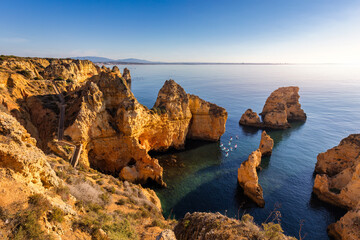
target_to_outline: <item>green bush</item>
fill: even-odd
[[[70,199],[70,191],[68,187],[64,186],[59,186],[61,187],[56,187],[56,194],[60,195],[61,199],[66,202]]]
[[[61,223],[62,222],[63,222],[65,214],[60,208],[56,207],[54,207],[51,212],[49,212],[48,216],[48,220]]]
[[[14,221],[13,238],[17,240],[27,239],[48,240],[52,238],[41,229],[41,225],[39,224],[39,220],[44,213],[49,209],[50,205],[49,201],[44,197],[40,194],[35,194],[30,196],[28,200],[29,206],[25,211],[21,211],[17,212],[13,220]]]
[[[55,80],[64,80],[64,78],[60,76],[59,76],[54,79]]]
[[[276,224],[272,222],[268,223],[263,223],[262,226],[264,230],[265,236],[269,238],[270,239],[280,239],[281,235],[282,237],[283,230],[280,224]]]

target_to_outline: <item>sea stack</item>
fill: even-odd
[[[260,149],[257,149],[257,150],[251,153],[246,161],[242,162],[239,169],[238,170],[238,181],[239,185],[243,188],[244,192],[245,196],[246,195],[256,203],[259,207],[263,207],[265,206],[265,202],[263,196],[263,190],[259,183],[258,182],[257,167],[260,165],[261,161],[261,157],[262,155]]]
[[[267,131],[263,131],[261,137],[259,148],[262,154],[262,156],[267,156],[272,154],[272,150],[274,145],[274,141],[273,140],[266,132]]]
[[[360,233],[359,221],[360,217],[360,134],[352,134],[341,141],[339,145],[325,152],[318,155],[315,169],[315,173],[317,173],[314,183],[313,192],[322,200],[331,204],[348,209],[350,211],[342,217],[339,221],[333,224],[329,225],[328,230],[330,235],[337,239],[359,239]]]
[[[262,122],[259,122],[259,118],[256,113],[249,109],[243,114],[240,120],[239,124],[246,126],[258,127],[261,128],[284,129],[291,127],[289,122],[294,121],[306,121],[306,115],[301,106],[299,102],[299,87],[292,86],[288,87],[282,87],[274,91],[267,99],[264,106],[262,111],[260,114],[262,118]]]

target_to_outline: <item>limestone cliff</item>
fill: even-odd
[[[330,234],[335,236],[338,239],[360,239],[360,229],[356,222],[356,219],[360,219],[360,213],[359,209],[360,199],[360,134],[352,134],[341,141],[339,145],[325,152],[318,155],[315,170],[317,174],[314,183],[313,191],[320,199],[330,203],[350,210],[340,221],[330,226]],[[358,238],[347,238],[356,231]],[[351,219],[355,220],[353,223]]]
[[[250,154],[247,160],[241,163],[240,167],[238,170],[238,182],[240,186],[244,189],[244,194],[246,195],[255,202],[258,206],[263,207],[264,207],[265,203],[263,196],[263,192],[262,188],[259,184],[258,182],[257,167],[260,165],[261,161],[261,157],[262,155],[260,150],[258,149]]]
[[[51,168],[44,153],[36,147],[36,140],[30,136],[30,135],[16,119],[10,115],[0,110],[0,168],[5,168],[10,169],[16,173],[20,174],[25,181],[35,187],[42,187],[55,186],[59,185],[59,181],[54,172]]]
[[[260,124],[259,122],[257,114],[250,109],[247,110],[242,116],[239,123],[242,125],[266,128],[282,129],[289,128],[290,126],[289,122],[294,121],[306,121],[306,115],[300,105],[299,100],[300,97],[298,93],[299,91],[299,87],[290,86],[292,87],[282,87],[274,91],[267,99],[264,106],[262,111],[260,114],[262,118],[262,122]]]
[[[103,73],[94,77],[81,89],[81,103],[68,104],[74,109],[68,108],[69,115],[77,115],[73,122],[69,123],[65,132],[73,141],[82,143],[85,147],[82,157],[83,163],[108,172],[120,172],[120,177],[127,180],[144,182],[150,178],[162,185],[162,169],[158,163],[157,159],[151,158],[148,154],[149,150],[162,151],[172,148],[183,149],[187,137],[199,139],[216,141],[224,133],[227,114],[224,109],[208,103],[196,97],[195,100],[190,100],[190,96],[186,93],[182,87],[172,80],[166,81],[164,85],[159,92],[158,97],[153,109],[149,110],[138,102],[130,90],[124,78],[119,77],[113,73]],[[206,114],[205,122],[213,125],[212,129],[205,126],[198,125],[199,121],[196,114]],[[79,113],[72,114],[76,109],[80,105]],[[195,117],[195,125],[190,124]],[[192,129],[192,134],[188,135],[189,129]],[[195,105],[199,102],[203,105]]]
[[[194,95],[189,95],[189,105],[192,117],[188,134],[187,138],[214,141],[218,141],[222,135],[225,131],[225,126],[227,118],[227,113],[225,109],[218,106],[212,103],[210,103]]]
[[[154,191],[126,182],[122,182],[112,177],[102,174],[91,169],[87,170],[76,170],[61,158],[46,155],[36,146],[36,142],[17,120],[1,109],[0,112],[0,239],[62,239],[66,240],[79,239],[154,239],[165,228],[172,228],[173,221],[165,221],[161,213],[161,204]]]

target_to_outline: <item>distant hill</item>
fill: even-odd
[[[89,60],[93,62],[111,62],[116,60],[112,59],[106,58],[105,57],[89,56],[85,56],[81,57],[72,57],[72,59],[85,60]]]
[[[103,57],[91,56],[84,56],[82,57],[72,57],[72,59],[85,60],[90,60],[90,61],[98,63],[99,62],[107,62],[132,63],[138,63],[143,64],[147,63],[151,63],[153,62],[141,59],[132,58],[120,59],[116,60],[108,58]]]

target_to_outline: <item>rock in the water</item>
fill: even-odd
[[[261,114],[264,124],[268,126],[268,127],[272,126],[275,128],[284,128],[289,127],[289,121],[306,121],[306,115],[300,105],[299,100],[300,97],[298,93],[299,91],[299,87],[282,87],[272,92],[266,101]]]
[[[358,204],[360,199],[360,134],[352,134],[341,141],[339,145],[331,149],[324,153],[320,153],[317,158],[317,163],[314,172],[319,173],[316,177],[314,183],[314,192],[319,198],[332,204],[351,209],[355,208]]]
[[[238,181],[239,185],[243,188],[244,192],[245,196],[246,195],[255,202],[258,206],[263,207],[264,207],[265,203],[263,196],[263,192],[262,188],[259,184],[258,181],[258,177],[256,169],[260,165],[261,161],[261,157],[262,155],[260,150],[258,149],[250,154],[247,160],[243,162],[238,170]]]
[[[261,153],[262,153],[262,156],[271,155],[274,144],[274,142],[272,138],[265,132],[267,131],[263,131],[261,137],[259,148]]]
[[[349,209],[349,212],[337,222],[329,226],[329,234],[335,237],[336,239],[360,239],[360,170],[360,134],[352,134],[341,141],[339,145],[331,149],[324,153],[320,153],[317,158],[317,163],[315,168],[315,172],[318,173],[315,178],[313,192],[322,200],[337,206]]]
[[[292,87],[282,87],[272,92],[266,101],[262,111],[260,114],[262,117],[262,122],[259,121],[257,114],[253,112],[250,108],[243,114],[240,120],[240,124],[250,126],[262,128],[284,129],[290,127],[289,122],[294,121],[306,121],[306,115],[300,105],[299,100],[300,97],[298,93],[299,87]]]
[[[257,113],[252,111],[252,109],[247,109],[243,115],[242,115],[239,123],[242,125],[249,126],[258,127],[262,127],[262,124],[260,118]]]

